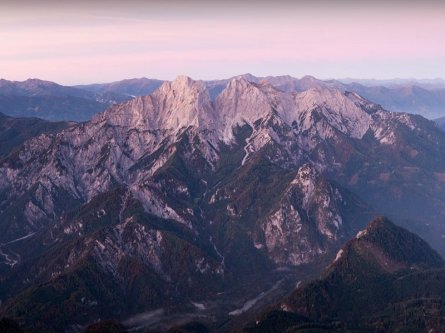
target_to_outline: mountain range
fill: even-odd
[[[93,115],[103,111],[111,105],[117,103],[124,102],[135,97],[148,95],[161,86],[164,81],[155,79],[139,78],[119,81],[110,83],[70,86],[64,86],[51,82],[35,79],[30,79],[22,82],[14,81],[0,80],[0,112],[11,116],[22,117],[37,117],[49,120],[85,121],[91,119]],[[445,116],[445,85],[443,80],[357,80],[350,79],[338,80],[319,80],[310,76],[306,76],[299,79],[289,76],[280,76],[256,77],[250,74],[244,74],[243,77],[250,82],[259,83],[265,80],[276,88],[285,92],[300,92],[312,88],[318,88],[329,87],[341,90],[355,92],[391,111],[418,114],[430,119],[439,118]],[[204,81],[212,100],[215,100],[219,93],[225,89],[231,79]]]
[[[62,86],[52,82],[35,79],[31,79],[21,82],[13,81],[9,81],[2,79],[0,82],[0,112],[10,116],[19,117],[36,117],[54,121],[69,120],[82,121],[90,119],[93,115],[104,110],[116,101],[122,101],[128,99],[122,96],[102,95],[71,87]]]
[[[115,94],[133,97],[140,96],[148,95],[161,86],[163,82],[162,80],[143,78],[139,78],[135,79],[128,79],[111,83],[99,84],[81,85],[75,86],[76,88],[102,94]]]
[[[249,314],[263,303],[283,297],[300,281],[314,275],[335,255],[343,243],[361,231],[374,216],[383,214],[425,238],[439,253],[444,254],[445,216],[445,135],[434,122],[417,115],[389,111],[353,92],[309,78],[297,82],[278,79],[274,82],[239,76],[224,83],[196,81],[182,75],[172,82],[164,82],[150,94],[114,104],[85,122],[56,124],[42,121],[34,130],[13,141],[9,131],[23,121],[3,117],[0,133],[11,142],[0,161],[0,315],[14,318],[25,326],[58,331],[78,331],[90,323],[110,318],[119,320],[128,327],[169,328],[188,319],[203,318],[217,326]],[[431,256],[426,245],[385,222],[375,222],[400,236],[400,242],[417,246],[431,257],[425,265],[441,266],[440,256]],[[396,257],[396,267],[405,259]],[[290,82],[298,86],[283,88]]]

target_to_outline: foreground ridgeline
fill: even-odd
[[[390,332],[441,332],[445,326],[444,314],[445,296],[445,261],[419,237],[393,224],[385,218],[378,218],[340,249],[335,259],[318,280],[300,286],[288,298],[278,305],[276,310],[263,314],[257,322],[244,330],[246,332]]]
[[[351,238],[378,214],[387,214],[399,224],[419,233],[440,252],[444,254],[445,182],[445,134],[434,123],[419,116],[390,112],[354,93],[323,85],[296,92],[285,92],[265,81],[251,82],[242,76],[227,82],[223,88],[182,76],[171,82],[165,82],[150,94],[114,105],[83,124],[65,123],[13,140],[9,134],[14,125],[0,125],[0,135],[8,144],[0,159],[0,315],[38,329],[79,331],[89,323],[114,318],[128,328],[170,328],[198,318],[211,327],[220,325],[232,329],[243,316],[249,317],[263,305],[277,300],[292,289],[298,281],[317,273],[347,239]],[[354,252],[358,261],[365,250],[381,260],[365,266],[372,271],[367,284],[371,287],[374,277],[390,277],[410,269],[412,273],[442,265],[440,257],[431,254],[424,242],[383,220],[367,227],[368,235],[348,244],[339,255],[329,276],[339,276],[334,269]],[[317,306],[315,315],[292,298],[285,305],[309,321],[338,319],[327,309]],[[400,244],[396,257],[388,256],[369,238],[374,227],[384,234],[385,246]],[[299,297],[317,297],[332,309],[324,291]],[[418,257],[409,257],[403,244],[407,243]],[[346,304],[337,311],[349,311]],[[386,301],[396,303],[397,295]]]

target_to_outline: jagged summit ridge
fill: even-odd
[[[174,82],[165,82],[151,95],[136,98],[126,103],[114,106],[98,117],[99,120],[105,120],[111,125],[121,126],[149,130],[171,130],[176,131],[189,126],[213,128],[215,123],[214,108],[212,107],[209,95],[202,81],[194,81],[185,76],[179,76]]]
[[[230,80],[224,90],[217,97],[213,103],[205,84],[201,81],[195,81],[186,76],[179,76],[172,82],[165,82],[151,95],[136,98],[126,103],[114,106],[94,119],[104,121],[111,125],[148,130],[163,130],[172,131],[176,133],[190,126],[213,131],[217,138],[228,142],[232,141],[234,127],[246,124],[252,126],[259,119],[266,119],[270,114],[274,113],[285,123],[290,126],[293,122],[302,122],[300,128],[304,130],[312,126],[314,121],[311,116],[314,110],[321,113],[333,127],[347,135],[356,138],[361,138],[370,126],[370,116],[361,106],[356,95],[350,97],[339,90],[333,88],[321,87],[312,88],[304,92],[294,93],[283,92],[275,88],[267,81],[256,83],[248,81],[246,76],[239,76]]]
[[[339,90],[330,88],[313,88],[295,95],[297,109],[307,113],[317,108],[320,114],[325,117],[332,126],[351,137],[360,139],[367,131],[371,123],[371,116],[356,103],[346,95]],[[309,123],[304,122],[302,127],[307,128],[312,126],[314,122],[310,121]],[[311,119],[308,116],[306,120]]]

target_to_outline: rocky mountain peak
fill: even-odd
[[[179,76],[172,82],[165,82],[155,91],[150,95],[136,98],[126,103],[114,106],[107,111],[107,118],[111,124],[148,130],[164,130],[176,132],[189,126],[202,127],[213,129],[215,125],[215,113],[208,93],[202,81],[195,81],[186,76]]]
[[[309,117],[303,117],[303,129],[309,128],[313,128],[317,119],[324,118],[329,125],[349,136],[360,139],[367,131],[371,123],[371,116],[362,108],[340,90],[326,87],[314,88],[295,94],[295,99],[298,109],[304,114],[309,115]],[[314,112],[318,113],[317,117],[312,117]],[[318,133],[323,137],[327,133]]]
[[[173,82],[174,85],[185,85],[189,86],[195,82],[193,79],[186,75],[178,75]]]
[[[337,331],[338,323],[343,322],[357,332],[365,331],[372,327],[378,331],[384,322],[386,332],[396,332],[402,329],[409,331],[418,331],[418,327],[423,327],[425,332],[441,331],[443,323],[437,324],[435,315],[425,316],[425,312],[435,314],[438,307],[435,302],[442,299],[444,268],[444,260],[417,236],[402,228],[395,225],[383,216],[375,219],[353,239],[348,242],[338,253],[334,263],[322,274],[321,278],[305,284],[299,284],[292,294],[281,303],[280,311],[270,312],[255,322],[255,329],[247,332],[267,332],[270,328],[280,327],[279,332],[300,332],[299,327],[318,327],[321,322],[324,327],[329,327],[328,331]],[[335,326],[325,326],[331,319]],[[443,317],[442,312],[436,316]]]
[[[242,74],[241,76],[237,76],[233,78],[229,81],[227,86],[226,89],[229,90],[242,90],[247,89],[250,85],[251,87],[251,81],[247,80],[248,79],[244,76]]]
[[[322,81],[312,76],[308,75],[304,76],[299,80],[299,85],[307,89],[321,87],[323,87],[327,85]]]
[[[252,82],[258,82],[259,78],[250,73],[246,73],[238,76],[236,77],[242,77],[246,79],[247,81]]]
[[[194,95],[202,93],[206,90],[204,83],[201,81],[196,81],[187,76],[183,75],[179,75],[174,81],[166,81],[153,93],[163,93],[167,95],[172,95],[176,97],[180,97],[184,98],[188,95]]]
[[[346,107],[353,108],[354,104],[347,97],[347,96],[337,89],[326,87],[314,87],[301,92],[296,94],[296,98],[299,103],[304,110],[304,106],[311,108],[315,106],[325,106],[333,109],[334,110],[341,109]]]
[[[368,130],[371,119],[365,108],[365,101],[357,96],[350,96],[337,89],[323,86],[318,86],[299,93],[291,93],[280,91],[268,81],[251,82],[244,75],[231,78],[224,90],[219,94],[213,103],[208,90],[203,81],[195,81],[186,76],[179,76],[172,82],[164,82],[161,87],[148,96],[140,97],[121,105],[114,106],[107,112],[110,124],[150,130],[164,130],[177,132],[190,126],[212,130],[218,139],[223,139],[225,143],[233,141],[233,128],[247,124],[252,127],[257,120],[266,120],[272,112],[284,123],[289,126],[295,122],[303,123],[298,127],[303,131],[317,126],[319,117],[313,116],[313,112],[318,112],[328,126],[321,125],[318,136],[325,138],[332,135],[325,130],[332,127],[351,137],[361,138]]]
[[[45,85],[50,86],[57,86],[59,85],[53,82],[43,80],[35,78],[29,78],[23,82],[24,85],[35,86]]]
[[[433,267],[444,267],[444,261],[440,255],[435,251],[422,239],[418,236],[394,224],[385,217],[378,217],[369,223],[367,227],[357,233],[356,237],[344,246],[337,255],[335,262],[344,261],[349,262],[358,256],[361,263],[368,263],[386,272],[393,272],[402,269],[408,268],[413,269]],[[344,263],[339,265],[340,269]]]
[[[222,136],[226,142],[230,142],[233,138],[232,128],[246,123],[252,125],[257,120],[261,118],[265,119],[267,115],[271,112],[272,108],[268,95],[257,85],[248,81],[242,76],[231,79],[227,86],[216,99],[215,103],[215,107],[218,112],[221,126],[220,128]]]

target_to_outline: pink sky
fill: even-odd
[[[414,2],[386,5],[381,2],[364,2],[360,5],[350,5],[346,2],[335,5],[331,2],[303,2],[277,1],[274,6],[261,2],[246,1],[240,5],[226,1],[224,6],[201,1],[185,0],[164,5],[161,1],[143,2],[134,0],[119,6],[118,2],[92,6],[87,3],[43,2],[37,7],[33,2],[20,6],[11,3],[0,5],[0,77],[17,80],[35,77],[70,84],[110,81],[141,76],[171,79],[180,74],[206,79],[221,78],[248,72],[258,75],[274,75],[287,74],[295,76],[312,75],[322,78],[345,77],[376,78],[412,77],[424,78],[445,77],[445,6],[435,2]]]

